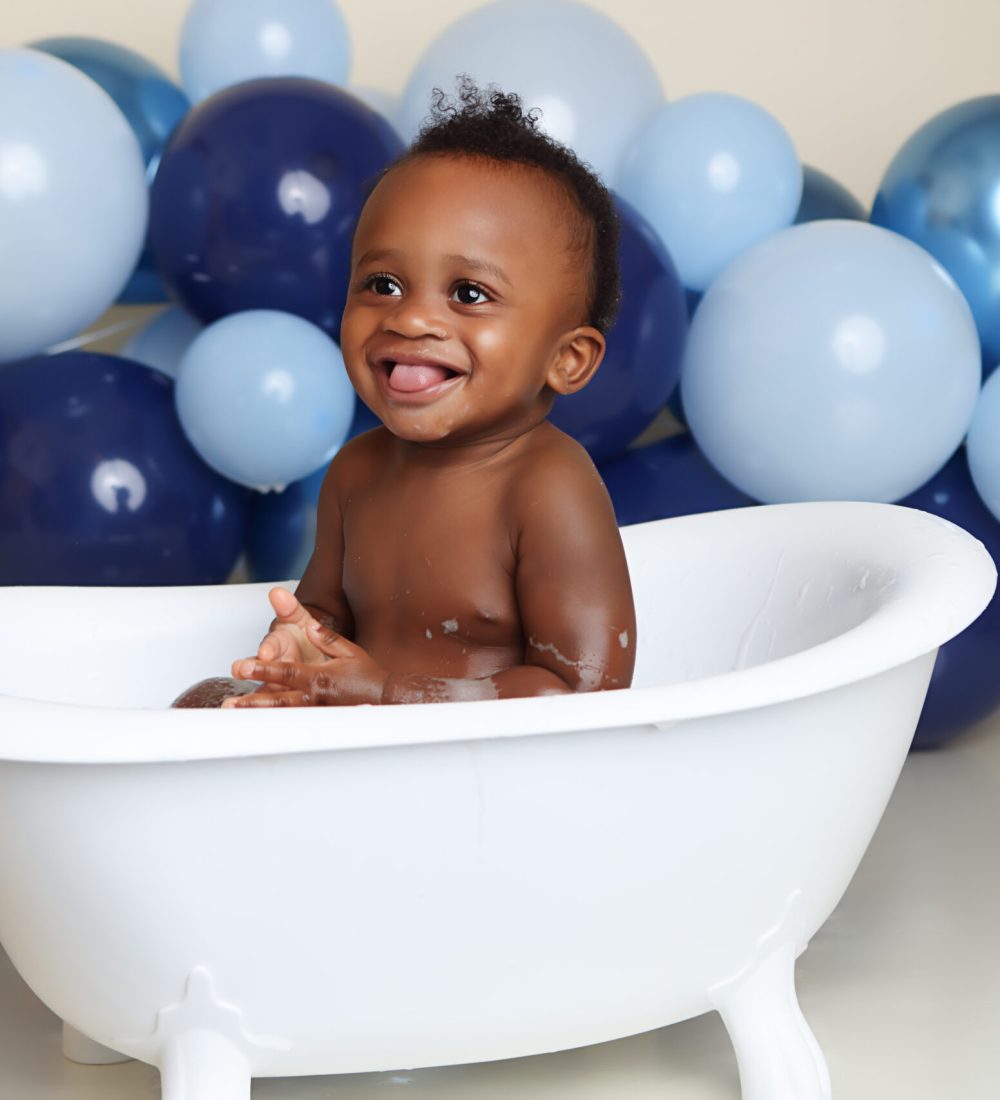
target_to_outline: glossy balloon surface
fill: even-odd
[[[851,499],[892,502],[921,486],[943,466],[967,432],[980,386],[980,358],[975,326],[965,299],[945,271],[925,252],[898,235],[856,221],[818,221],[779,232],[734,262],[707,291],[691,323],[681,382],[685,416],[701,450],[728,480],[760,501]]]
[[[858,200],[841,184],[831,176],[808,165],[803,165],[803,189],[798,211],[794,219],[794,224],[803,224],[811,221],[831,219],[867,220],[868,213]]]
[[[105,92],[76,68],[48,54],[30,49],[0,49],[0,363],[32,355],[75,335],[89,325],[116,299],[137,264],[146,230],[148,201],[143,155],[128,122]]]
[[[351,46],[347,24],[335,0],[194,0],[188,5],[181,31],[180,48],[180,69],[185,89],[193,101],[200,101],[222,88],[255,78],[301,76],[341,85],[346,82],[351,63]]]
[[[159,68],[136,52],[118,44],[90,37],[60,37],[45,39],[32,44],[34,48],[64,60],[88,76],[109,94],[130,125],[142,150],[148,184],[154,178],[165,141],[190,107],[189,99]],[[153,264],[152,253],[146,245],[135,270],[119,296],[120,301],[130,303],[157,302],[165,300],[166,294]]]
[[[300,578],[312,554],[315,545],[317,504],[320,488],[327,470],[324,466],[308,477],[291,484],[282,492],[251,495],[245,554],[250,581],[267,582]]]
[[[966,449],[970,474],[980,498],[996,519],[1000,522],[1000,374],[994,372],[986,381],[977,402],[966,441]]]
[[[296,314],[336,335],[346,294],[353,229],[371,181],[402,150],[399,139],[384,119],[348,92],[311,79],[277,78],[252,81],[225,89],[194,107],[169,140],[151,194],[150,236],[158,268],[178,300],[205,324],[241,310],[271,309]]]
[[[219,584],[226,579],[243,546],[247,492],[205,467],[183,436],[174,408],[172,383],[159,372],[114,356],[76,352],[29,359],[0,368],[0,584],[130,585]]]
[[[623,298],[618,316],[607,337],[606,355],[597,373],[586,387],[574,395],[557,398],[549,419],[584,445],[597,461],[620,453],[653,422],[677,384],[687,329],[687,315],[684,292],[671,258],[647,222],[626,201],[616,201],[621,221],[619,256]]]
[[[293,315],[269,311],[246,311],[209,325],[192,343],[179,366],[176,394],[177,410],[186,435],[203,459],[214,469],[245,486],[260,490],[282,489],[326,464],[345,439],[354,415],[355,395],[337,345],[320,329]]]
[[[792,141],[780,123],[763,108],[739,96],[705,92],[663,105],[646,121],[629,143],[618,174],[618,190],[650,223],[671,254],[684,286],[703,291],[729,262],[762,239],[791,224],[799,206],[802,190],[802,169]]]
[[[477,7],[457,20],[432,42],[419,60],[404,90],[399,116],[400,131],[410,142],[429,113],[434,88],[453,94],[457,75],[468,74],[480,85],[497,84],[502,91],[519,94],[525,109],[537,108],[541,113],[540,127],[594,167],[610,187],[630,136],[664,99],[659,78],[644,50],[614,19],[574,0],[500,0]]]
[[[879,188],[870,220],[909,238],[934,255],[958,283],[973,311],[983,347],[983,368],[989,373],[1000,360],[1000,204],[996,201],[1000,185],[1000,94],[965,101],[935,116],[916,131],[894,157]]]

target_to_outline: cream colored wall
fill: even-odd
[[[659,70],[667,96],[672,99],[698,91],[721,90],[744,95],[772,111],[790,132],[803,160],[839,178],[863,203],[870,203],[885,167],[900,144],[918,125],[943,108],[968,97],[1000,91],[1000,0],[615,0],[590,0],[591,4],[613,16],[641,42]],[[187,0],[2,0],[0,46],[19,44],[49,34],[86,34],[111,39],[137,49],[175,74],[177,40]],[[481,0],[339,0],[353,33],[355,57],[351,80],[390,91],[400,91],[419,53],[450,20],[478,6]]]

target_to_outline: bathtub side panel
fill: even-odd
[[[677,726],[411,747],[158,765],[0,765],[0,937],[25,979],[52,1009],[99,1042],[147,1058],[159,1011],[184,1002],[192,973],[209,974],[212,1004],[239,1012],[256,1075],[347,1072],[495,1059],[581,1045],[650,1029],[708,1010],[713,987],[736,978],[779,942],[804,943],[840,898],[871,836],[903,762],[930,668],[926,660],[826,696]]]

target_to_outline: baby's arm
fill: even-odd
[[[349,636],[353,633],[353,618],[342,589],[343,535],[338,487],[338,464],[336,458],[322,484],[317,509],[317,530],[315,547],[294,595],[282,588],[274,588],[268,596],[276,615],[256,654],[260,661],[289,661],[313,663],[325,659],[308,635],[309,623],[314,620],[330,630]]]
[[[516,591],[525,643],[524,663],[480,680],[451,680],[423,676],[389,675],[383,690],[383,702],[397,703],[534,696],[627,687],[631,683],[635,654],[635,613],[626,562],[610,499],[586,456],[572,452],[552,454],[552,461],[538,466],[519,479],[512,494],[510,520],[516,545]]]

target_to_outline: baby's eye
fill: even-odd
[[[489,296],[485,290],[480,286],[471,282],[463,282],[458,284],[453,292],[453,297],[460,303],[466,305],[471,305],[480,304],[490,300]]]
[[[364,283],[364,287],[381,296],[399,296],[402,292],[402,288],[396,279],[389,275],[382,273],[369,276]]]

